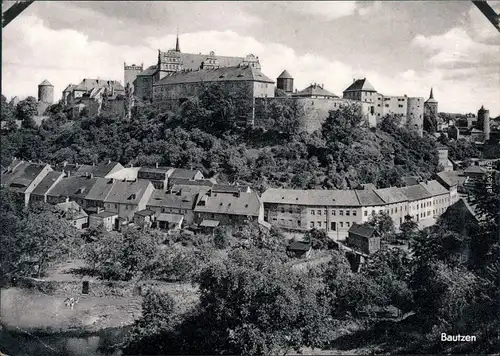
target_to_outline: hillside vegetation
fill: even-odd
[[[102,160],[114,160],[123,164],[175,166],[181,168],[199,169],[207,176],[218,174],[221,181],[251,183],[258,191],[270,186],[282,186],[298,188],[354,188],[361,183],[374,183],[380,187],[400,184],[400,176],[416,174],[428,179],[436,170],[438,163],[434,140],[427,137],[420,138],[415,132],[399,125],[397,117],[385,117],[377,128],[369,129],[351,106],[329,114],[321,130],[311,134],[297,131],[298,123],[302,118],[291,101],[285,101],[269,112],[269,118],[274,124],[272,130],[246,128],[243,122],[248,105],[242,99],[224,92],[224,88],[214,85],[207,88],[200,97],[187,100],[176,111],[165,105],[141,104],[135,106],[131,121],[126,121],[112,113],[104,111],[99,116],[91,117],[84,110],[79,117],[74,117],[70,108],[57,104],[48,109],[49,118],[38,128],[33,122],[33,101],[29,98],[21,102],[16,109],[10,108],[3,97],[6,107],[1,117],[7,123],[2,131],[2,164],[7,164],[12,157],[55,163],[64,161],[90,164]],[[13,123],[14,119],[23,120],[23,125],[18,130]]]

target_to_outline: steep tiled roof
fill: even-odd
[[[393,204],[403,202],[408,200],[408,198],[402,192],[400,188],[392,187],[388,188],[379,189],[375,190],[375,192],[380,198],[388,204]]]
[[[173,169],[172,168],[166,167],[141,167],[138,172],[141,173],[162,173],[167,174],[169,170]]]
[[[265,203],[271,203],[301,205],[337,206],[360,206],[355,190],[302,190],[284,189],[270,188],[263,193],[262,200]]]
[[[151,76],[156,72],[157,68],[157,66],[156,65],[152,65],[138,74],[138,76]]]
[[[204,69],[192,71],[184,71],[172,73],[166,76],[162,79],[154,84],[155,86],[162,85],[186,83],[209,82],[234,81],[253,81],[270,83],[274,83],[274,81],[265,75],[259,70],[250,66],[240,66],[236,67],[223,67],[215,69]]]
[[[456,172],[440,172],[436,174],[436,179],[440,179],[441,183],[445,184],[445,188],[449,189],[451,187],[460,184],[460,182],[464,179],[460,179],[460,178]]]
[[[63,91],[64,92],[69,92],[73,91],[73,89],[77,86],[73,84],[69,84]]]
[[[84,86],[88,92],[94,88],[107,87],[111,87],[119,91],[124,91],[124,88],[120,82],[116,80],[96,79],[84,78],[80,84],[77,86]]]
[[[105,177],[116,168],[121,169],[125,168],[119,163],[117,162],[102,162],[97,165],[93,166],[87,165],[80,166],[76,172],[76,175],[82,176],[86,174],[92,174],[96,177]]]
[[[195,207],[195,212],[201,212],[234,215],[253,216],[258,217],[260,212],[260,200],[256,193],[240,193],[239,195],[220,193],[213,193],[209,196],[208,194],[202,195],[200,194]]]
[[[180,194],[170,193],[164,191],[159,189],[155,189],[147,205],[153,207],[163,207],[168,208],[188,210],[192,210],[196,201],[197,196],[200,190],[198,189],[184,189],[180,191]]]
[[[105,201],[111,203],[138,204],[143,197],[148,187],[151,183],[149,181],[140,179],[132,182],[126,181],[116,181],[113,186]]]
[[[33,191],[32,194],[37,195],[43,195],[47,193],[61,176],[63,176],[63,173],[58,171],[50,171],[42,180]]]
[[[111,190],[113,186],[115,181],[112,179],[97,177],[94,184],[86,196],[87,201],[88,200],[101,201],[105,201]]]
[[[297,93],[294,93],[293,96],[302,97],[322,96],[334,98],[338,98],[338,96],[332,93],[327,90],[316,84],[313,84],[308,87]]]
[[[293,78],[290,73],[286,70],[284,70],[278,77],[277,79],[293,79]]]
[[[464,175],[471,174],[469,173],[476,174],[485,174],[487,170],[481,167],[476,165],[473,165],[469,167],[464,171]]]
[[[179,186],[192,186],[207,187],[211,187],[215,184],[210,180],[208,179],[196,180],[179,178],[175,178],[175,183],[172,187]]]
[[[366,190],[355,190],[357,197],[359,201],[362,206],[378,206],[383,205],[386,203],[372,190],[364,189]]]
[[[442,195],[444,194],[448,194],[449,192],[444,186],[437,181],[435,180],[431,180],[429,181],[420,183],[426,190],[434,196]]]
[[[221,56],[208,54],[199,54],[183,53],[179,53],[182,61],[182,68],[190,70],[198,70],[201,66],[202,62],[205,62],[208,57],[215,58],[217,61],[219,66],[224,67],[234,67],[238,65],[243,62],[244,58],[242,57]]]
[[[348,233],[352,233],[365,237],[370,238],[375,236],[376,231],[374,227],[367,225],[362,225],[354,223],[348,231]]]
[[[46,165],[42,164],[38,164],[26,162],[21,162],[13,171],[9,173],[5,173],[1,175],[1,179],[2,185],[10,186],[9,188],[18,192],[24,192],[37,176],[39,175]]]
[[[53,86],[49,81],[45,79],[42,83],[39,84],[39,86]]]
[[[234,185],[214,184],[212,188],[212,192],[217,193],[217,192],[226,193],[231,193],[246,192],[249,188],[248,186],[244,185]]]
[[[169,177],[169,178],[174,179],[179,179],[177,178],[184,179],[193,180],[199,171],[197,170],[191,170],[187,169],[175,168]]]
[[[55,185],[47,194],[48,196],[61,197],[68,197],[74,199],[84,199],[91,189],[97,180],[97,178],[80,177],[76,176],[69,176],[71,177],[64,178]]]
[[[372,85],[364,78],[362,79],[359,79],[354,81],[348,88],[344,90],[344,92],[353,91],[367,91],[376,92],[376,91]]]
[[[409,201],[413,201],[417,200],[426,199],[432,197],[432,196],[423,186],[419,185],[414,185],[412,186],[404,187],[400,188],[401,192],[407,197]]]

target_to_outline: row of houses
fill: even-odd
[[[47,164],[15,160],[2,172],[1,181],[2,186],[22,196],[26,206],[36,202],[45,202],[56,205],[62,209],[70,210],[79,217],[72,220],[74,225],[81,228],[103,224],[108,230],[116,229],[125,224],[133,223],[158,227],[167,229],[180,228],[184,225],[218,226],[220,224],[237,224],[249,219],[263,222],[263,209],[259,196],[247,186],[234,186],[218,184],[215,180],[205,179],[200,171],[167,167],[123,167],[120,163],[110,161],[95,165],[60,164],[54,166],[55,170]],[[82,211],[86,214],[76,214]]]
[[[118,229],[121,225],[132,223],[169,229],[195,224],[207,228],[221,225],[240,224],[251,218],[267,226],[271,225],[293,232],[304,232],[311,229],[324,229],[334,240],[345,240],[351,227],[355,224],[364,224],[372,216],[383,211],[389,213],[398,229],[408,214],[421,226],[431,226],[439,216],[458,200],[457,183],[449,179],[445,172],[439,173],[434,180],[411,183],[407,186],[379,189],[367,184],[363,190],[299,190],[269,188],[260,197],[247,186],[217,184],[214,179],[205,179],[200,171],[167,167],[124,167],[116,162],[103,162],[97,165],[58,164],[52,165],[14,160],[2,173],[1,184],[24,197],[25,206],[35,202],[45,202],[53,204],[75,203],[67,208],[79,209],[89,215],[87,221],[83,218],[74,224],[80,227],[93,226],[104,224],[107,229]]]

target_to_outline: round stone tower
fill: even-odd
[[[279,76],[277,79],[277,89],[283,90],[287,93],[293,93],[293,83],[294,79],[287,70],[284,70]]]
[[[47,80],[44,80],[43,82],[38,85],[38,101],[43,103],[52,104],[53,104],[54,100],[54,88],[52,84]]]
[[[488,141],[490,138],[490,123],[489,110],[485,109],[483,105],[478,111],[477,118],[477,129],[482,130],[483,132],[483,136],[485,141]]]

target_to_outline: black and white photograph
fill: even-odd
[[[48,1],[2,1],[0,188],[0,356],[257,355],[433,355],[500,354],[500,1]]]

